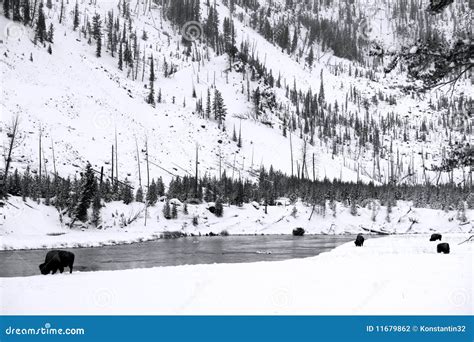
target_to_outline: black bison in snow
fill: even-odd
[[[362,234],[358,234],[355,241],[354,242],[357,247],[359,247],[363,246],[363,244],[365,240]]]
[[[437,240],[441,241],[442,237],[442,235],[440,234],[435,233],[431,235],[430,240],[431,241],[437,241]]]
[[[450,248],[448,243],[439,243],[437,246],[437,253],[441,253],[448,254],[450,253]]]
[[[303,236],[305,232],[305,230],[303,228],[299,227],[294,229],[293,230],[292,232],[293,236]]]
[[[45,262],[39,265],[39,269],[44,276],[50,273],[55,274],[58,270],[63,273],[65,267],[69,267],[71,274],[73,270],[74,258],[75,257],[73,253],[67,251],[57,250],[51,250],[46,255]]]

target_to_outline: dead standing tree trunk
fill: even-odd
[[[7,180],[8,172],[10,167],[13,149],[15,148],[15,143],[18,132],[19,121],[19,117],[17,114],[13,119],[10,127],[10,131],[11,132],[7,133],[10,140],[8,150],[5,154],[5,168],[4,172],[3,177],[0,181],[0,198],[5,198],[7,194],[6,184]]]

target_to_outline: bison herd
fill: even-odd
[[[67,251],[57,250],[51,250],[46,255],[45,262],[39,265],[39,269],[44,276],[51,273],[54,274],[59,270],[61,274],[67,266],[71,274],[73,270],[74,259],[75,257],[73,253]],[[444,242],[437,245],[437,253],[450,254],[450,247],[448,243]],[[365,239],[363,235],[359,233],[356,238],[354,242],[356,247],[362,247],[364,243]],[[443,235],[435,233],[430,236],[430,241],[441,241]],[[304,229],[300,228],[293,229],[293,235],[297,236],[301,236],[305,233]]]
[[[450,247],[448,243],[439,243],[437,246],[437,253],[441,253],[448,254],[450,253]],[[437,240],[441,241],[443,235],[435,233],[431,235],[430,240],[431,241],[437,241]]]
[[[437,246],[437,253],[441,253],[448,254],[450,253],[450,247],[448,243],[439,243]],[[360,233],[359,233],[356,238],[354,242],[356,247],[362,247],[365,240],[362,234]],[[431,241],[441,241],[443,235],[435,233],[431,235],[430,240]]]

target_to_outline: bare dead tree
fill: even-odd
[[[42,128],[40,124],[39,131],[39,152],[38,150],[39,156],[39,177],[41,183],[42,175]]]
[[[51,144],[52,152],[53,164],[53,168],[55,177],[57,176],[56,163],[55,157],[54,146],[53,138],[51,136]]]
[[[139,184],[140,188],[142,186],[141,177],[141,171],[140,162],[139,151],[138,147],[137,138],[135,137],[136,150],[137,160],[138,168],[139,180]]]
[[[149,206],[148,199],[148,195],[150,184],[150,177],[149,158],[148,141],[148,137],[146,136],[145,142],[146,158],[147,178],[147,193],[145,199],[145,214],[144,225],[145,227],[147,223],[148,209],[148,204]]]
[[[5,198],[7,194],[6,183],[9,169],[11,163],[13,150],[17,147],[16,143],[17,141],[19,125],[19,116],[15,115],[12,120],[7,132],[7,137],[9,138],[9,142],[8,147],[4,154],[5,166],[4,174],[0,179],[0,198]]]

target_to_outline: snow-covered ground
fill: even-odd
[[[13,278],[0,278],[1,314],[163,314],[377,314],[450,315],[473,314],[473,242],[458,244],[468,238],[467,234],[449,234],[442,237],[444,241],[450,243],[451,255],[436,254],[436,242],[429,242],[429,235],[424,235],[394,236],[366,240],[364,247],[358,248],[351,242],[312,258],[274,262],[264,262],[245,264],[225,264],[167,267],[118,271],[107,271]]]
[[[449,233],[473,233],[474,210],[466,210],[467,222],[461,223],[458,218],[458,212],[453,210],[447,212],[438,210],[414,208],[410,202],[399,201],[390,214],[390,222],[387,222],[387,208],[376,204],[369,204],[363,208],[357,208],[358,216],[350,215],[350,209],[337,202],[335,212],[328,207],[324,216],[315,211],[311,217],[312,207],[300,202],[279,206],[269,206],[266,215],[263,206],[257,208],[250,204],[245,204],[241,207],[225,206],[223,218],[218,218],[207,209],[208,204],[194,205],[188,204],[188,214],[184,214],[182,205],[178,206],[178,219],[166,220],[162,213],[163,203],[159,202],[148,210],[147,226],[145,226],[144,204],[135,202],[129,205],[118,202],[107,203],[101,211],[102,221],[100,229],[92,227],[71,230],[60,221],[58,211],[52,206],[39,205],[31,200],[24,202],[19,197],[11,197],[8,204],[0,211],[0,250],[19,249],[87,247],[129,243],[160,238],[163,232],[172,231],[198,235],[212,232],[218,234],[225,230],[230,234],[252,235],[257,234],[290,234],[295,227],[303,227],[308,234],[342,234],[367,233],[363,228],[397,234],[428,233],[432,232]],[[198,223],[195,227],[192,222],[194,216],[198,217]],[[137,217],[132,223],[125,225],[123,221],[128,221]]]

